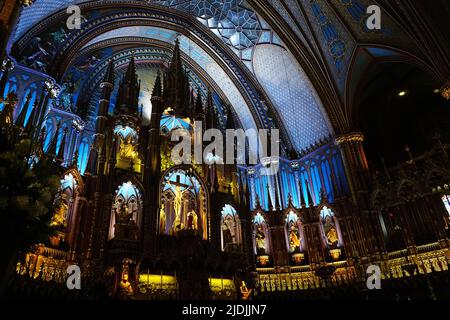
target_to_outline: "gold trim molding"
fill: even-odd
[[[336,145],[340,145],[346,143],[357,142],[361,143],[364,142],[365,139],[364,134],[360,133],[350,133],[348,134],[339,136],[335,138],[335,143]]]

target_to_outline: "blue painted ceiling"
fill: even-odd
[[[234,53],[250,75],[257,81],[276,110],[293,146],[300,151],[333,134],[333,130],[320,98],[307,74],[303,70],[301,65],[282,42],[277,34],[259,14],[244,0],[160,0],[146,1],[134,1],[145,2],[175,9],[194,17],[204,25]],[[311,53],[318,52],[319,46],[334,79],[337,89],[343,95],[347,73],[353,52],[357,42],[367,35],[374,39],[379,36],[388,36],[394,27],[391,23],[379,34],[369,34],[362,23],[366,8],[370,3],[366,0],[267,0],[268,4],[283,18],[286,24]],[[244,98],[230,77],[228,72],[216,62],[216,58],[210,55],[200,46],[185,36],[180,36],[175,31],[161,28],[141,26],[130,26],[103,33],[90,41],[85,48],[101,41],[130,36],[141,37],[171,43],[179,36],[183,52],[193,59],[226,94],[242,126],[247,129],[256,127],[255,115],[250,111],[252,107]],[[85,0],[36,0],[32,6],[23,9],[13,38],[15,42],[28,33],[35,25],[70,5],[90,2]],[[38,56],[42,54],[42,47],[39,43],[39,39],[34,38]],[[45,72],[45,66],[40,66],[39,61],[31,66]],[[63,42],[67,35],[62,31],[56,34]],[[339,18],[337,13],[347,20],[347,25]],[[93,61],[93,66],[97,67],[97,61]]]

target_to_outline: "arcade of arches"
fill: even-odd
[[[400,278],[405,288],[428,277],[449,277],[450,244],[450,47],[444,28],[448,1],[432,1],[435,9],[424,15],[431,1],[403,2],[376,0],[382,11],[382,29],[369,31],[365,23],[370,0],[269,0],[155,0],[151,1],[129,0],[0,0],[1,38],[0,95],[1,149],[27,138],[32,142],[28,157],[31,172],[44,158],[50,161],[60,176],[60,187],[54,196],[49,225],[54,230],[48,241],[38,242],[19,256],[14,281],[39,281],[57,285],[65,283],[67,265],[79,265],[86,287],[101,287],[106,296],[122,299],[243,299],[274,298],[288,293],[293,297],[309,297],[319,290],[348,290],[360,297],[366,293],[364,286],[368,266],[379,265],[383,279],[394,286]],[[173,162],[171,133],[181,128],[196,141],[195,126],[200,122],[204,129],[247,129],[279,130],[280,156],[264,159],[279,164],[278,173],[266,176],[263,164],[205,164],[179,165]],[[75,4],[81,9],[80,29],[69,29],[67,7]],[[448,298],[448,293],[436,286],[433,295]],[[417,296],[425,295],[417,284]]]

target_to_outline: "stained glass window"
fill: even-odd
[[[222,38],[225,43],[238,50],[242,50],[253,46],[257,43],[262,31],[262,26],[255,12],[254,12],[244,5],[244,0],[162,0],[154,2],[167,6],[175,8],[182,11],[187,12],[193,15],[206,26],[210,28],[213,33]]]

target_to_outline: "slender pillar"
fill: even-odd
[[[369,171],[368,164],[363,147],[364,135],[360,133],[351,133],[349,134],[337,137],[335,141],[336,145],[339,146],[344,163],[349,183],[352,196],[354,202],[357,203],[361,200],[361,192],[367,192],[368,188]]]

